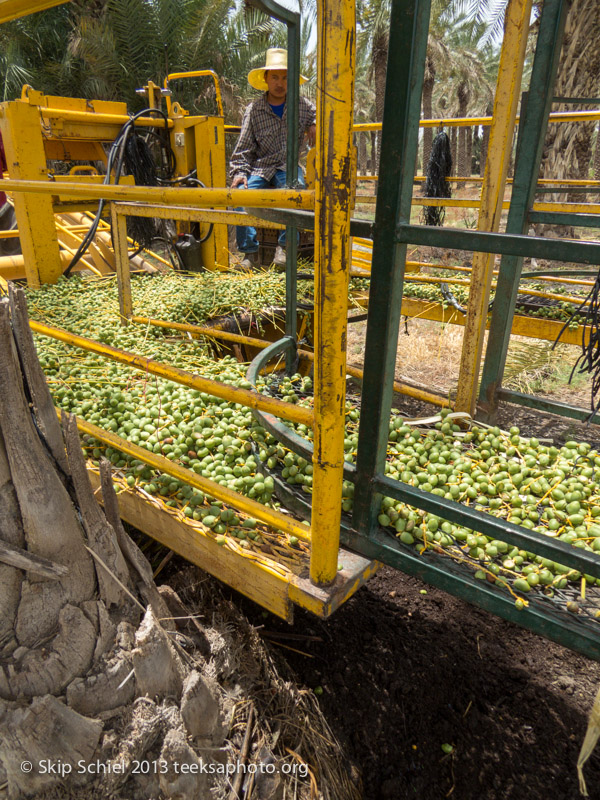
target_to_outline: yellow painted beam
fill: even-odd
[[[481,117],[443,118],[420,120],[419,125],[424,128],[438,128],[443,125],[445,127],[458,127],[491,126],[494,120],[494,116],[479,116]],[[564,112],[550,112],[549,117],[549,123],[576,122],[588,122],[600,120],[600,110],[592,110],[590,111]],[[353,126],[353,133],[357,133],[382,130],[382,122],[372,122],[370,123],[358,123]],[[515,115],[515,124],[519,123],[521,117]]]
[[[453,278],[446,278],[427,275],[411,275],[408,281],[416,283],[425,283],[437,285],[444,283],[450,285],[459,285],[468,286],[472,283],[469,279]],[[523,286],[522,291],[528,295],[550,299],[568,303],[581,304],[584,298],[580,297],[555,293],[547,291],[538,290]],[[491,288],[496,288],[496,284],[492,282]],[[499,274],[495,270],[494,275]]]
[[[402,315],[409,318],[424,319],[451,324],[464,326],[465,316],[453,308],[444,308],[441,303],[433,302],[412,298],[404,297],[402,304]],[[523,315],[516,313],[510,334],[550,341],[555,341],[564,326],[564,322],[539,318]],[[560,339],[560,343],[581,346],[582,338],[586,345],[590,342],[590,330],[589,325],[572,330],[566,328]],[[486,329],[489,328],[489,320],[486,324]]]
[[[10,180],[3,181],[3,190],[12,192],[57,195],[64,199],[90,198],[112,200],[127,200],[173,206],[222,207],[243,205],[249,207],[311,208],[314,201],[314,192],[309,190],[275,189],[247,189],[167,187],[153,187],[110,185],[88,185],[71,182],[64,182],[59,185],[45,180]]]
[[[494,105],[494,110],[486,161],[477,230],[498,232],[515,126],[532,4],[532,0],[510,0],[506,12],[505,31],[502,45]],[[493,268],[495,255],[475,252],[473,256],[473,266],[463,343],[456,401],[456,410],[473,414],[477,395],[485,325],[487,319]]]
[[[213,481],[201,476],[161,455],[149,451],[78,417],[77,422],[78,429],[83,433],[90,435],[110,446],[147,464],[154,469],[161,471],[204,492],[215,499],[225,502],[248,516],[259,520],[270,527],[288,534],[296,536],[304,541],[310,541],[310,528],[294,519],[289,515],[270,508]],[[60,416],[60,409],[56,411]]]
[[[581,179],[539,178],[536,185],[540,185],[580,186],[586,186],[595,187],[600,186],[600,181],[589,179]],[[476,183],[483,183],[483,177],[473,175],[468,177],[455,176],[445,178],[446,182],[453,183],[467,182]],[[426,175],[416,175],[413,180],[418,183],[423,183],[426,179]],[[508,177],[506,183],[510,186],[513,182],[513,178]],[[375,179],[365,176],[364,180]]]
[[[213,327],[198,326],[190,324],[172,322],[136,316],[132,316],[131,321],[138,324],[148,324],[159,327],[183,331],[209,338],[249,345],[256,348],[263,349],[270,345],[269,341],[221,330]],[[395,380],[393,384],[394,391],[443,407],[449,406],[447,399],[425,389],[412,386]],[[346,363],[346,373],[359,380],[363,379],[363,370],[359,367]],[[303,349],[298,349],[298,354],[303,358],[314,361],[314,353]]]
[[[539,212],[559,212],[600,214],[600,203],[549,202],[538,201],[533,203],[532,210]],[[429,198],[416,196],[412,198],[411,205],[416,206],[459,208],[481,208],[481,198]],[[356,195],[356,203],[363,205],[376,205],[377,197],[370,195]],[[501,205],[501,210],[508,210],[510,206],[510,200],[502,200]]]
[[[115,203],[118,214],[155,218],[174,219],[189,221],[211,222],[220,224],[239,225],[248,225],[279,230],[285,228],[285,225],[259,218],[245,212],[237,212],[221,210],[204,209],[191,207],[178,207],[126,202]]]
[[[0,24],[40,11],[48,9],[68,2],[68,0],[0,0]]]
[[[127,522],[162,544],[234,588],[241,593],[278,616],[291,623],[293,615],[293,607],[289,597],[288,576],[270,568],[262,562],[238,552],[234,545],[227,543],[223,546],[217,544],[214,537],[203,526],[184,521],[164,510],[159,503],[154,504],[136,492],[124,487],[117,495],[120,516]],[[88,474],[93,489],[98,490],[101,484],[96,469],[88,468]]]
[[[30,327],[35,333],[56,339],[70,345],[102,356],[106,358],[142,371],[189,387],[233,403],[239,403],[247,407],[268,412],[287,420],[312,427],[314,415],[311,409],[304,406],[295,405],[252,391],[232,386],[195,375],[180,369],[82,337],[59,328],[31,320]]]
[[[56,282],[62,274],[62,270],[51,196],[44,196],[15,194],[14,205],[19,231],[27,281],[30,287],[38,287],[42,284]],[[50,183],[47,179],[46,158],[38,108],[19,102],[3,103],[0,108],[0,130],[3,140],[10,179],[2,181],[8,191],[8,183]]]
[[[318,22],[317,115],[317,144],[315,170],[315,410],[313,473],[311,580],[320,586],[333,583],[337,573],[344,455],[344,420],[348,289],[350,265],[349,230],[352,176],[355,172],[351,157],[354,87],[355,51],[355,8],[353,0],[319,1],[317,5]]]

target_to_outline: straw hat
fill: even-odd
[[[255,89],[262,91],[268,91],[268,86],[265,79],[265,72],[268,70],[287,70],[287,50],[278,48],[271,48],[266,51],[266,62],[265,66],[251,70],[248,75],[248,83]],[[306,83],[307,79],[300,74],[300,84]]]

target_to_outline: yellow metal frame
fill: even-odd
[[[213,70],[208,69],[186,72],[169,73],[164,81],[164,88],[169,89],[170,82],[176,80],[181,79],[201,77],[211,77],[214,83],[217,107],[221,118],[224,114],[221,91],[218,76]],[[166,97],[167,113],[171,115],[173,103],[170,96],[167,93]]]
[[[355,369],[346,364],[348,285],[352,261],[349,232],[352,186],[354,173],[352,133],[380,126],[353,126],[353,100],[355,57],[355,13],[353,0],[318,0],[317,129],[314,190],[226,190],[224,172],[213,171],[209,152],[201,170],[206,170],[208,189],[111,186],[74,179],[51,183],[40,164],[45,164],[38,114],[51,130],[87,130],[90,145],[100,134],[115,133],[127,118],[121,103],[88,111],[76,104],[27,91],[25,100],[3,106],[0,127],[9,129],[10,115],[19,115],[18,128],[34,128],[30,142],[20,142],[9,135],[8,159],[19,164],[2,187],[13,192],[25,218],[43,217],[46,235],[55,203],[105,199],[111,202],[121,309],[124,320],[134,320],[130,286],[126,215],[132,214],[229,223],[239,222],[240,214],[224,210],[229,206],[295,208],[315,211],[315,410],[223,384],[32,321],[34,331],[244,406],[272,413],[281,418],[312,427],[314,435],[312,520],[310,528],[172,463],[80,421],[81,430],[193,485],[280,530],[310,541],[310,583],[278,578],[273,572],[246,560],[242,569],[229,547],[219,548],[208,534],[187,531],[181,522],[165,533],[159,516],[151,520],[149,506],[126,491],[120,493],[121,512],[135,524],[143,517],[151,534],[288,619],[291,600],[319,613],[327,614],[378,567],[363,559],[355,569],[344,570],[346,555],[339,547],[344,451],[345,377]],[[446,125],[492,124],[488,169],[482,183],[479,230],[497,230],[506,181],[508,143],[513,135],[531,0],[516,0],[510,4],[493,119],[445,120]],[[461,377],[466,382],[459,399],[463,405],[472,397],[472,377],[476,372],[493,268],[487,256],[474,267],[472,294]],[[43,244],[41,236],[22,231],[29,283],[54,280],[62,270],[53,220],[52,233]],[[195,133],[189,115],[171,103],[170,128],[179,171],[185,175],[192,150],[211,137]],[[418,315],[436,314],[445,321],[462,322],[451,309],[404,299],[403,313]],[[223,148],[225,128],[219,118],[207,118],[201,122]],[[598,112],[553,115],[552,121],[600,119]],[[543,208],[591,211],[589,204],[539,204]],[[550,331],[561,323],[527,319],[528,326]],[[31,3],[14,3],[13,8],[33,8]],[[423,124],[438,126],[441,120],[428,120]],[[138,124],[158,124],[152,119]]]
[[[248,553],[231,541],[219,545],[213,533],[200,523],[193,523],[165,512],[160,504],[150,502],[117,477],[113,479],[120,488],[117,495],[121,517],[147,533],[164,545],[234,587],[243,594],[289,622],[293,620],[293,603],[300,606],[323,618],[327,617],[353,594],[378,568],[381,564],[357,556],[345,550],[340,551],[338,577],[335,586],[327,590],[314,586],[306,579],[281,569],[276,561],[266,558],[258,559],[254,553]],[[308,528],[288,517],[244,497],[245,507],[240,508],[239,495],[199,477],[196,473],[174,464],[168,459],[155,455],[78,418],[77,423],[81,432],[131,454],[141,461],[230,503],[272,527],[306,540]],[[97,469],[89,467],[88,472],[93,489],[99,492],[100,482]]]
[[[83,337],[62,329],[31,320],[30,325],[34,332],[99,355],[103,357],[145,372],[234,403],[273,414],[288,421],[312,427],[314,422],[314,415],[311,409],[304,406],[298,406],[249,390],[236,387],[189,373],[183,370]]]
[[[33,13],[51,8],[68,2],[68,0],[0,0],[0,24]]]
[[[419,121],[419,126],[432,128],[453,127],[492,126],[494,119],[494,115],[490,116],[424,119]],[[596,121],[600,119],[600,111],[592,110],[590,111],[558,112],[550,112],[549,117],[550,123],[574,122],[580,121],[585,122]],[[370,123],[358,123],[353,126],[353,133],[380,131],[382,127],[382,122],[372,122]],[[516,114],[515,119],[517,125],[520,121],[520,116]]]

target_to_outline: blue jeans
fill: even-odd
[[[236,238],[238,250],[243,253],[248,254],[258,253],[259,245],[256,230],[253,226],[237,226],[236,231]],[[277,170],[271,181],[267,181],[264,177],[252,175],[248,177],[248,189],[277,188],[285,188],[286,178],[286,170]],[[302,168],[298,166],[298,178],[299,188],[306,188]],[[278,240],[278,245],[285,248],[286,238],[286,232],[284,228],[279,235]],[[240,207],[235,210],[240,211],[246,210]],[[243,185],[237,188],[244,188]]]

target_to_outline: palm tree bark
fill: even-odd
[[[458,152],[457,175],[461,177],[466,177],[470,171],[467,165],[467,137],[468,129],[463,126],[458,129]],[[467,83],[461,83],[457,89],[458,105],[458,117],[467,117],[470,97],[471,93]]]
[[[452,175],[457,175],[457,159],[458,141],[457,128],[452,126],[450,135],[451,141],[452,165]]]
[[[376,175],[378,170],[377,167],[377,131],[371,131],[371,147],[370,170],[372,175]]]
[[[433,91],[436,74],[436,67],[433,58],[428,54],[426,59],[425,76],[423,84],[422,99],[422,103],[423,119],[429,119],[433,118]],[[424,175],[427,169],[433,141],[433,129],[426,126],[423,130],[423,154],[422,171]]]
[[[375,111],[377,121],[382,121],[383,117],[386,78],[388,46],[389,36],[387,29],[381,27],[376,32],[374,38],[372,47],[373,59],[373,70],[375,86]],[[377,147],[376,152],[373,157],[374,163],[374,174],[379,171],[379,156],[381,141],[381,132],[377,132]]]
[[[362,175],[366,174],[367,168],[367,150],[366,133],[359,133],[357,137],[358,139],[358,160],[359,170]]]
[[[593,97],[597,95],[600,87],[600,49],[595,44],[600,36],[600,4],[595,0],[573,0],[567,19],[558,75],[554,91],[555,96],[582,97]],[[559,178],[588,178],[591,165],[591,147],[595,123],[574,122],[551,125],[548,132],[541,172],[544,177]],[[556,110],[573,110],[573,104],[559,106]],[[582,104],[575,107],[583,110],[594,106]],[[581,200],[581,194],[576,199]]]
[[[490,131],[490,126],[486,124],[482,129],[481,153],[480,160],[480,176],[483,177],[486,163],[489,143]],[[486,107],[486,116],[490,116],[492,113],[492,108],[491,104]]]
[[[470,177],[473,171],[472,166],[473,153],[474,133],[474,128],[470,127],[465,128],[466,140],[466,152],[465,156],[466,176]]]

